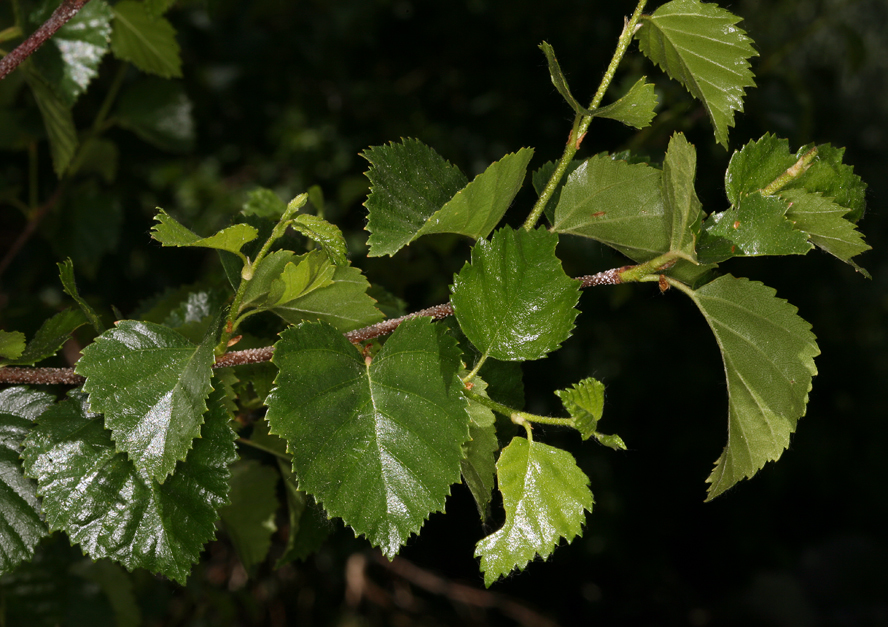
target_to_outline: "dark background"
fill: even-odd
[[[857,260],[874,275],[872,282],[819,250],[800,258],[733,260],[723,269],[766,282],[811,322],[822,351],[807,413],[782,460],[708,504],[703,483],[726,441],[727,401],[721,357],[703,319],[683,295],[646,285],[595,288],[582,296],[576,333],[557,354],[525,367],[526,404],[533,412],[558,413],[555,390],[592,375],[607,384],[604,430],[621,434],[630,451],[616,452],[551,429],[538,437],[571,450],[591,479],[596,502],[582,538],[484,592],[473,545],[484,533],[467,490],[455,485],[446,515],[436,514],[400,554],[441,586],[432,592],[420,574],[384,566],[367,544],[339,526],[324,549],[310,560],[275,571],[266,565],[246,580],[225,538],[212,543],[184,589],[138,572],[136,588],[148,624],[187,625],[335,624],[339,625],[558,624],[744,625],[805,626],[888,625],[886,412],[888,271],[885,213],[888,124],[888,5],[882,0],[741,0],[725,6],[741,17],[761,56],[752,61],[757,82],[730,136],[731,152],[768,131],[789,139],[792,149],[813,141],[847,147],[846,159],[869,185],[867,214],[859,226],[874,249]],[[149,147],[124,131],[111,131],[122,150],[115,191],[123,218],[114,248],[79,276],[81,290],[98,306],[114,305],[125,313],[162,288],[192,282],[214,268],[214,257],[161,250],[147,237],[155,207],[163,207],[203,234],[226,223],[254,186],[272,187],[286,199],[318,183],[328,200],[328,218],[346,228],[355,265],[414,309],[445,301],[451,277],[469,255],[466,242],[446,237],[427,238],[390,258],[366,260],[363,252],[367,162],[357,155],[364,148],[405,137],[419,138],[471,176],[522,145],[536,148],[532,169],[560,156],[571,123],[572,113],[552,86],[538,43],[551,42],[579,100],[590,100],[634,2],[479,0],[456,2],[369,0],[218,0],[184,3],[169,12],[183,50],[185,90],[194,103],[197,139],[192,150],[174,155]],[[666,79],[632,46],[610,97],[644,73],[655,79],[662,104],[654,126],[639,133],[608,120],[594,121],[582,155],[630,148],[659,159],[672,132],[683,130],[698,149],[698,193],[707,212],[725,208],[723,175],[730,153],[715,144],[707,115],[681,88]],[[2,279],[3,315],[11,327],[29,331],[61,297],[54,263],[68,254],[50,226],[27,246]],[[565,240],[559,249],[569,275],[594,273],[626,262],[590,242]],[[74,110],[87,123],[117,68],[108,59],[98,80]],[[9,244],[23,226],[14,210],[0,208],[0,247]],[[21,153],[1,153],[0,174],[13,185],[24,161]],[[508,216],[522,222],[534,199],[528,184]],[[45,193],[55,184],[46,163]],[[468,603],[460,584],[477,591]]]

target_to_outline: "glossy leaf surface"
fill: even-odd
[[[544,229],[529,231],[506,228],[496,231],[490,241],[480,239],[472,249],[471,262],[464,266],[454,280],[451,300],[457,320],[466,336],[482,354],[504,361],[521,361],[538,359],[557,348],[570,336],[577,313],[575,306],[579,298],[578,283],[566,276],[555,253],[558,236]]]
[[[213,395],[201,438],[197,439],[186,460],[178,464],[175,474],[162,485],[134,466],[124,453],[117,452],[101,416],[90,412],[85,395],[74,392],[72,397],[45,412],[25,443],[24,457],[26,473],[37,480],[49,529],[63,531],[93,559],[107,557],[118,561],[128,569],[145,568],[184,583],[204,544],[214,537],[218,509],[227,499],[229,464],[235,460],[234,434],[228,425],[229,416],[219,392]]]
[[[480,558],[486,587],[516,568],[523,570],[527,564],[537,556],[544,559],[550,555],[563,537],[568,543],[581,534],[586,511],[591,512],[594,504],[588,478],[577,466],[573,457],[566,451],[516,436],[502,452],[497,463],[499,489],[502,494],[506,517],[505,525],[498,531],[477,543],[475,555]]]
[[[500,221],[519,190],[526,176],[526,169],[533,155],[533,149],[523,148],[517,152],[507,155],[490,165],[487,169],[461,190],[427,221],[417,233],[417,237],[428,234],[439,233],[456,233],[476,239],[487,237]]]
[[[22,561],[33,557],[36,544],[49,533],[42,519],[36,483],[25,476],[20,456],[24,439],[28,434],[34,420],[53,404],[54,398],[49,394],[22,387],[11,387],[0,390],[0,574],[9,572]]]
[[[637,262],[647,261],[669,250],[672,223],[666,223],[661,187],[661,171],[646,165],[614,160],[609,155],[596,155],[587,160],[570,175],[562,191],[555,213],[553,228],[556,232],[573,234],[591,238],[613,247]]]
[[[710,325],[721,350],[727,380],[729,401],[728,442],[707,482],[711,484],[707,499],[714,498],[741,480],[752,476],[768,462],[778,459],[787,447],[798,420],[805,413],[808,396],[816,369],[813,359],[820,352],[809,324],[797,315],[796,307],[775,296],[774,290],[760,283],[724,275],[689,294]]]
[[[161,483],[174,471],[177,462],[184,459],[201,430],[207,397],[211,390],[210,381],[214,359],[214,337],[209,334],[201,345],[194,345],[175,330],[153,323],[123,320],[97,338],[94,343],[86,347],[75,371],[87,378],[83,389],[88,392],[92,411],[105,413],[105,421],[118,448],[126,452],[136,468]]]
[[[360,155],[370,162],[371,167],[366,174],[371,183],[371,192],[364,204],[368,210],[367,230],[371,232],[368,242],[370,256],[392,255],[413,240],[426,221],[447,203],[468,181],[464,174],[429,147],[414,139],[403,139],[401,143],[393,143],[369,148]]]
[[[279,505],[276,488],[279,475],[273,467],[266,466],[254,460],[243,460],[231,467],[229,502],[218,510],[225,529],[232,542],[244,568],[248,571],[265,559],[271,544],[271,536],[277,529],[275,522],[275,515]]]
[[[698,0],[674,0],[661,6],[650,15],[642,18],[640,30],[636,34],[641,51],[703,103],[713,124],[717,142],[727,148],[729,127],[734,126],[734,112],[743,111],[744,89],[755,85],[750,67],[749,59],[757,55],[744,31],[736,26],[741,19],[715,4],[703,3]]]
[[[301,233],[320,246],[331,261],[337,265],[347,265],[346,255],[347,248],[345,239],[340,229],[336,226],[317,216],[306,214],[301,214],[292,221],[291,227]]]
[[[152,16],[143,3],[132,0],[124,0],[115,4],[113,8],[115,21],[111,41],[113,53],[119,59],[133,63],[139,70],[165,78],[182,77],[181,66],[180,49],[175,37],[175,31],[170,23],[165,18]]]
[[[612,448],[626,450],[626,446],[619,436],[602,434],[597,431],[597,426],[603,414],[604,396],[604,385],[599,381],[593,378],[586,378],[567,389],[554,392],[561,400],[565,408],[573,419],[573,427],[577,429],[584,440],[594,437],[603,444]]]
[[[267,399],[269,429],[286,440],[300,488],[313,495],[332,516],[337,516],[391,558],[413,533],[417,533],[430,512],[442,511],[452,483],[459,482],[462,446],[469,438],[469,419],[457,374],[460,356],[456,343],[440,325],[432,325],[429,318],[417,318],[401,324],[370,363],[335,328],[323,323],[306,323],[284,331],[275,347],[273,362],[280,370],[274,389]]]

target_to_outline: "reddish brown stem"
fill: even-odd
[[[0,80],[5,77],[40,47],[66,23],[75,16],[78,11],[90,0],[63,0],[62,4],[55,10],[47,21],[43,24],[15,49],[0,60]]]
[[[74,373],[73,368],[34,368],[0,367],[0,384],[69,384],[78,385],[84,383],[84,378]],[[345,337],[355,345],[362,342],[392,333],[398,326],[407,320],[424,316],[439,320],[454,314],[453,307],[449,302],[418,311],[398,318],[388,320],[353,331],[345,333]],[[230,352],[218,357],[213,368],[221,368],[269,361],[273,354],[273,346]],[[604,285],[615,285],[621,283],[620,273],[631,266],[625,266],[578,278],[581,288],[594,287]]]

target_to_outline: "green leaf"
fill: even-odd
[[[280,276],[273,284],[267,303],[268,308],[289,303],[315,290],[332,285],[336,268],[325,255],[317,251],[312,251],[299,260],[298,263],[290,262],[285,266]]]
[[[702,3],[698,0],[674,0],[659,7],[653,14],[642,18],[641,27],[636,34],[642,52],[704,104],[713,124],[717,142],[726,148],[728,143],[728,129],[734,125],[734,112],[743,110],[744,88],[755,86],[750,66],[749,59],[757,55],[744,31],[736,26],[740,18],[715,4]]]
[[[586,161],[569,176],[555,211],[553,230],[591,238],[613,247],[637,262],[647,261],[669,250],[672,225],[665,222],[664,203],[661,191],[661,171],[644,164],[630,164],[612,159],[606,155],[596,155]]]
[[[9,332],[0,330],[0,367],[18,359],[24,353],[26,345],[26,337],[23,333],[16,331]]]
[[[180,83],[153,77],[148,77],[130,86],[121,96],[116,115],[120,125],[133,132],[146,142],[160,149],[172,152],[187,152],[193,148],[195,139],[195,125],[192,113],[192,104]]]
[[[836,148],[829,144],[817,145],[817,157],[808,169],[796,180],[787,185],[784,190],[802,188],[811,193],[819,193],[831,199],[836,203],[851,210],[844,218],[854,224],[863,217],[866,204],[865,198],[867,185],[858,175],[854,174],[853,167],[842,163],[845,148]],[[810,149],[810,146],[803,146],[795,155],[799,157]]]
[[[652,120],[655,115],[655,110],[658,104],[658,99],[652,83],[646,83],[646,77],[641,77],[622,98],[607,106],[601,107],[592,112],[595,117],[601,117],[615,120],[632,127],[640,129],[650,126]]]
[[[89,562],[85,564],[85,568],[79,569],[78,574],[87,580],[95,583],[105,593],[114,612],[115,623],[116,627],[138,627],[143,624],[140,609],[134,592],[133,579],[127,576],[124,570],[118,565],[106,560],[95,562]]]
[[[37,76],[35,71],[27,71],[26,78],[42,117],[49,141],[54,170],[59,179],[63,176],[69,165],[74,155],[78,145],[77,133],[70,108],[54,93],[41,77]]]
[[[111,31],[112,10],[104,0],[93,0],[81,8],[73,18],[56,31],[49,41],[31,57],[36,67],[52,86],[54,91],[66,106],[71,107],[97,75],[99,66],[108,49]],[[44,9],[30,18],[36,24],[43,24],[59,3],[46,3]]]
[[[597,424],[602,417],[604,400],[604,385],[600,382],[593,378],[586,378],[575,384],[570,388],[554,392],[561,400],[565,408],[573,419],[573,427],[577,429],[584,440],[594,437],[602,444],[616,450],[627,450],[626,445],[618,435],[606,435],[597,431]]]
[[[43,323],[25,349],[17,358],[6,360],[0,360],[0,365],[32,365],[57,353],[68,339],[73,331],[87,322],[83,313],[77,309],[67,309],[50,318]],[[0,338],[4,332],[0,331]]]
[[[451,300],[457,320],[468,339],[485,355],[504,361],[521,361],[538,359],[555,350],[570,336],[578,311],[574,308],[579,298],[578,283],[566,276],[555,253],[558,236],[544,229],[515,231],[507,227],[496,232],[490,241],[480,239],[472,249],[471,259],[454,279]]]
[[[137,469],[162,484],[175,469],[177,462],[185,458],[199,434],[207,406],[206,399],[211,390],[210,381],[214,359],[215,336],[210,333],[198,347],[174,330],[154,323],[123,320],[96,338],[84,351],[74,370],[87,378],[83,388],[89,395],[91,410],[105,414],[105,421],[119,450],[126,452]]]
[[[81,147],[76,164],[78,174],[98,174],[106,184],[112,184],[116,179],[119,162],[119,151],[116,144],[109,140],[97,137],[92,137],[87,139]]]
[[[732,205],[736,205],[742,197],[765,188],[798,160],[789,150],[788,140],[779,138],[769,133],[757,140],[748,142],[742,149],[733,153],[725,175],[725,184],[726,194]]]
[[[544,41],[539,46],[546,57],[552,82],[556,89],[576,113],[582,115],[591,115],[594,113],[580,104],[571,93],[563,72],[557,60],[553,47],[548,43]]]
[[[281,435],[287,442],[300,488],[313,495],[332,516],[337,516],[391,558],[413,533],[417,533],[430,512],[442,511],[452,483],[459,482],[463,443],[469,439],[469,418],[457,373],[461,356],[455,342],[440,325],[433,325],[429,318],[415,318],[400,325],[371,362],[338,331],[326,323],[305,323],[282,332],[272,360],[280,371],[267,402],[267,420],[273,433]]]
[[[345,239],[340,229],[336,226],[317,216],[306,214],[301,214],[292,221],[290,226],[321,246],[330,261],[337,265],[344,265],[348,263],[346,258],[347,248]]]
[[[59,269],[59,276],[65,293],[69,295],[78,305],[89,322],[99,334],[106,329],[95,311],[79,294],[74,275],[73,263],[70,258],[65,261],[56,264]]]
[[[806,233],[810,242],[854,267],[868,277],[868,273],[850,259],[855,256],[872,248],[864,242],[863,237],[852,222],[847,219],[848,209],[817,193],[810,193],[800,189],[781,190],[780,196],[790,203],[786,215],[787,219],[794,223],[795,228]]]
[[[487,169],[461,190],[427,221],[417,233],[416,237],[436,233],[456,233],[476,239],[487,237],[500,221],[519,190],[526,175],[526,169],[533,155],[533,149],[523,148],[517,152],[509,154],[490,165]]]
[[[159,209],[155,219],[159,223],[152,227],[151,237],[165,246],[188,247],[202,247],[228,251],[235,254],[239,254],[242,247],[257,238],[258,232],[256,228],[246,224],[235,224],[224,229],[209,237],[202,238],[183,226],[163,210]]]
[[[96,180],[87,179],[76,186],[62,201],[56,215],[51,216],[52,232],[51,239],[55,253],[60,258],[70,257],[78,266],[81,272],[93,276],[98,271],[103,255],[116,249],[123,220],[123,213],[119,198],[102,189]]]
[[[89,412],[86,395],[74,392],[71,398],[44,412],[25,444],[24,458],[26,474],[37,479],[47,523],[51,531],[62,530],[93,559],[108,557],[119,562],[129,570],[144,568],[184,583],[190,568],[199,558],[202,546],[214,536],[217,509],[227,500],[229,464],[235,460],[234,434],[228,425],[229,417],[220,392],[213,393],[201,438],[197,439],[186,460],[178,464],[175,474],[162,485],[134,466],[125,454],[117,451],[100,415]]]
[[[489,408],[474,400],[468,398],[468,410],[470,418],[470,440],[463,445],[465,457],[461,462],[461,472],[463,480],[473,495],[482,521],[487,520],[493,491],[495,487],[496,461],[495,453],[499,448],[496,431],[496,417]],[[477,374],[472,380],[473,387],[472,391],[487,397],[487,384]]]
[[[463,173],[429,147],[414,139],[403,139],[401,143],[392,143],[382,146],[371,147],[360,154],[372,164],[366,175],[371,183],[371,192],[364,204],[369,211],[367,229],[371,233],[368,242],[370,256],[392,255],[412,241],[426,222],[469,182]]]
[[[52,395],[17,386],[0,390],[0,573],[8,573],[21,562],[33,558],[36,544],[49,533],[42,519],[36,483],[25,477],[20,457],[23,441],[28,434],[34,420],[55,403]]]
[[[555,208],[558,204],[562,190],[567,179],[584,161],[575,159],[569,163],[564,175],[561,179],[550,197],[545,209],[544,214],[551,225],[554,221],[554,216]],[[555,161],[549,161],[532,173],[532,183],[538,197],[542,194],[546,186],[554,173],[557,165]]]
[[[664,203],[664,218],[667,224],[671,224],[670,249],[686,260],[697,263],[695,248],[697,239],[700,232],[702,217],[701,204],[694,190],[694,181],[696,170],[696,152],[693,145],[687,142],[682,133],[675,133],[670,140],[663,165],[662,180],[662,192]]]
[[[271,546],[271,536],[277,529],[275,522],[275,515],[279,505],[276,488],[278,479],[278,472],[271,467],[263,465],[254,460],[246,460],[233,465],[231,469],[229,503],[218,510],[225,529],[232,541],[243,566],[248,571],[265,559]]]
[[[119,59],[133,63],[141,71],[165,78],[182,77],[181,66],[180,49],[175,37],[175,31],[170,23],[163,17],[155,17],[150,14],[143,3],[132,0],[123,0],[113,6],[115,20],[111,40],[111,44],[114,55]]]
[[[817,371],[813,359],[820,352],[809,324],[797,315],[797,308],[776,297],[774,290],[760,283],[725,275],[688,294],[702,312],[716,337],[725,366],[729,399],[728,443],[707,482],[711,484],[707,500],[714,498],[744,478],[751,477],[769,461],[778,459],[786,448],[799,418],[804,415],[812,380]]]
[[[163,14],[173,6],[177,0],[144,0],[145,7],[152,16],[159,16]]]
[[[499,488],[502,494],[506,517],[505,524],[500,530],[478,542],[474,556],[481,558],[481,567],[487,587],[516,568],[522,570],[537,555],[545,560],[563,537],[568,543],[581,533],[586,511],[592,512],[594,501],[588,486],[588,477],[578,468],[572,455],[563,450],[516,436],[502,452],[497,463]]]
[[[243,206],[241,213],[246,216],[254,215],[263,218],[268,218],[273,219],[276,223],[282,217],[287,208],[287,206],[274,191],[266,188],[257,188],[248,192],[247,197],[247,201]]]
[[[752,256],[805,254],[813,248],[804,232],[795,229],[793,223],[785,217],[788,206],[787,202],[776,196],[763,196],[757,192],[746,196],[742,196],[738,206],[710,216],[704,224],[697,250],[698,260],[702,263],[713,263],[737,256]]]

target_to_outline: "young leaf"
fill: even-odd
[[[571,93],[564,75],[557,60],[554,50],[550,44],[544,41],[539,46],[546,57],[552,82],[556,89],[576,113],[582,115],[590,115],[594,113],[580,104]]]
[[[653,14],[642,18],[641,27],[636,34],[641,51],[704,104],[713,124],[717,142],[727,148],[729,127],[734,126],[734,111],[743,111],[744,88],[755,86],[750,66],[749,59],[757,55],[744,31],[736,26],[740,18],[715,4],[703,3],[698,0],[673,0],[661,6]]]
[[[70,337],[72,332],[87,322],[83,312],[77,309],[67,309],[51,317],[43,323],[25,349],[17,358],[5,360],[0,360],[0,365],[31,365],[56,354]],[[5,332],[0,331],[0,336]]]
[[[287,208],[287,206],[274,191],[266,188],[257,188],[247,193],[247,201],[243,206],[241,213],[246,216],[254,215],[263,218],[269,218],[277,222],[283,215]]]
[[[337,516],[392,558],[412,533],[417,533],[430,512],[442,511],[451,485],[459,480],[463,443],[469,438],[468,415],[457,372],[461,356],[454,340],[427,318],[418,318],[402,323],[370,362],[339,331],[324,323],[304,323],[284,331],[275,347],[273,361],[280,371],[267,401],[270,432],[281,435],[287,442],[300,488],[313,495],[332,516]]]
[[[574,421],[573,425],[580,433],[584,440],[594,437],[601,443],[615,449],[627,450],[620,436],[600,434],[597,430],[597,423],[602,418],[604,398],[604,385],[600,382],[593,378],[586,378],[569,388],[555,392]]]
[[[206,399],[211,390],[210,380],[214,354],[215,337],[210,333],[198,347],[174,330],[152,323],[123,320],[97,338],[94,343],[86,347],[75,368],[76,372],[87,377],[83,389],[88,392],[91,410],[105,413],[105,421],[119,450],[126,452],[137,469],[148,477],[161,483],[174,471],[177,462],[185,458],[199,434],[207,406]]]
[[[723,212],[711,215],[704,224],[697,250],[698,260],[702,263],[716,263],[735,256],[752,256],[805,254],[813,248],[804,232],[795,229],[793,223],[785,217],[788,206],[787,202],[776,196],[763,196],[757,192],[741,197],[738,205]]]
[[[744,478],[750,478],[769,461],[778,459],[786,448],[799,418],[804,415],[812,380],[817,371],[813,359],[820,352],[809,324],[797,315],[797,309],[784,300],[776,298],[774,290],[760,283],[725,275],[688,294],[703,314],[716,337],[725,366],[729,399],[728,443],[707,482],[711,484],[706,500],[711,500]]]
[[[495,487],[496,461],[495,453],[499,448],[495,427],[496,417],[490,409],[478,402],[468,398],[468,410],[470,418],[470,440],[463,445],[465,457],[461,462],[461,472],[463,480],[473,495],[482,521],[487,520],[492,493]],[[476,375],[472,380],[474,392],[486,396],[487,383]]]
[[[687,142],[683,134],[675,133],[670,140],[663,164],[662,181],[662,192],[664,203],[664,218],[667,225],[671,224],[670,250],[679,254],[684,259],[697,263],[695,248],[697,239],[700,232],[702,216],[701,204],[694,190],[694,181],[696,170],[696,152],[693,145]]]
[[[209,237],[202,238],[185,227],[170,216],[164,210],[160,209],[154,219],[159,223],[152,227],[151,237],[165,246],[188,247],[202,247],[228,251],[238,255],[243,245],[259,237],[257,229],[249,225],[241,223],[230,226]]]
[[[317,216],[306,214],[301,214],[292,221],[291,228],[304,235],[321,246],[324,252],[335,265],[344,265],[348,263],[346,258],[347,248],[345,239],[340,229],[336,226]]]
[[[265,559],[271,544],[271,536],[277,529],[275,522],[275,515],[279,505],[276,488],[278,479],[277,471],[254,460],[246,460],[232,466],[230,482],[229,503],[218,510],[225,529],[232,541],[243,566],[248,571]]]
[[[569,163],[564,175],[561,179],[550,197],[545,209],[544,214],[551,225],[554,221],[554,216],[555,208],[558,204],[562,190],[567,179],[584,161],[576,159]],[[549,161],[532,173],[532,183],[538,197],[541,195],[552,176],[556,168],[556,161]]]
[[[569,176],[555,211],[553,230],[591,238],[613,247],[637,262],[647,261],[669,250],[672,224],[665,221],[660,171],[645,164],[630,164],[612,159],[606,154],[592,156]]]
[[[76,151],[79,142],[71,111],[33,69],[24,73],[42,117],[49,141],[54,171],[59,179],[63,176],[69,165]]]
[[[198,560],[203,544],[214,537],[217,509],[227,500],[229,464],[235,460],[234,434],[228,425],[229,415],[219,392],[213,393],[202,435],[169,480],[161,485],[116,450],[110,434],[104,427],[101,415],[90,413],[86,395],[74,392],[71,398],[45,411],[26,441],[23,455],[26,474],[37,479],[48,528],[63,531],[93,559],[108,557],[119,562],[129,570],[142,567],[184,583],[191,566]]]
[[[0,330],[0,367],[18,359],[24,352],[26,345],[26,338],[24,334],[17,331],[9,332]]]
[[[581,533],[586,511],[592,512],[594,501],[588,486],[590,480],[577,466],[572,455],[566,451],[516,436],[502,452],[497,463],[498,480],[506,515],[505,524],[500,530],[478,542],[474,556],[481,558],[481,567],[487,587],[516,568],[522,570],[537,555],[544,559],[549,556],[562,537],[569,543]]]
[[[123,0],[113,6],[115,20],[111,40],[111,44],[114,55],[119,59],[133,63],[137,68],[144,72],[165,78],[182,77],[181,66],[180,49],[175,37],[175,31],[170,23],[165,18],[152,16],[143,3],[132,0]]]
[[[49,533],[42,519],[36,483],[25,477],[20,457],[23,441],[28,434],[34,420],[54,403],[54,398],[49,394],[22,387],[10,387],[0,391],[0,548],[0,573],[8,573],[22,561],[32,559],[37,543]]]
[[[436,233],[456,233],[476,239],[487,237],[500,221],[519,190],[525,178],[527,166],[533,154],[533,149],[525,148],[506,156],[490,165],[487,169],[461,190],[427,221],[417,233],[415,237]]]
[[[69,107],[73,106],[77,99],[87,88],[89,84],[98,74],[98,68],[108,48],[111,31],[112,10],[104,0],[93,0],[81,8],[73,18],[56,31],[46,46],[39,49],[31,58],[37,68],[53,87],[55,94]],[[31,21],[39,25],[47,20],[55,6],[45,2],[43,8],[31,15]]]
[[[160,149],[172,152],[185,152],[192,149],[195,141],[195,124],[192,112],[192,104],[180,83],[153,77],[148,77],[135,83],[121,95],[116,117],[122,127],[132,131],[144,141]]]
[[[643,76],[630,89],[623,97],[611,104],[597,109],[592,114],[596,117],[601,117],[615,120],[638,129],[644,128],[650,125],[655,114],[655,110],[658,104],[658,99],[652,83],[647,83]]]
[[[97,332],[101,333],[105,328],[98,315],[93,309],[79,294],[76,284],[72,260],[70,258],[65,261],[56,264],[59,269],[59,277],[63,287],[63,291],[71,297],[76,302],[87,319]]]
[[[366,174],[371,183],[371,192],[364,204],[369,211],[367,229],[371,233],[368,241],[370,256],[392,255],[413,240],[426,221],[469,182],[463,173],[427,146],[414,139],[403,139],[402,142],[369,148],[361,154],[372,165]]]
[[[850,259],[855,256],[872,248],[864,242],[862,235],[846,217],[848,209],[817,193],[810,193],[801,189],[788,189],[780,192],[780,196],[791,203],[785,217],[793,223],[795,228],[806,233],[810,242],[822,249],[854,267],[866,276],[869,274]]]
[[[471,259],[454,278],[451,300],[456,318],[466,336],[484,355],[505,361],[521,361],[539,359],[560,346],[570,336],[578,311],[574,308],[579,298],[578,283],[566,276],[555,253],[558,236],[544,229],[515,231],[507,227],[494,233],[490,241],[480,239],[472,249]]]
[[[767,133],[758,140],[749,142],[732,155],[725,176],[725,187],[727,196],[732,205],[737,205],[742,197],[764,188],[782,174],[798,160],[790,153],[788,141]]]

